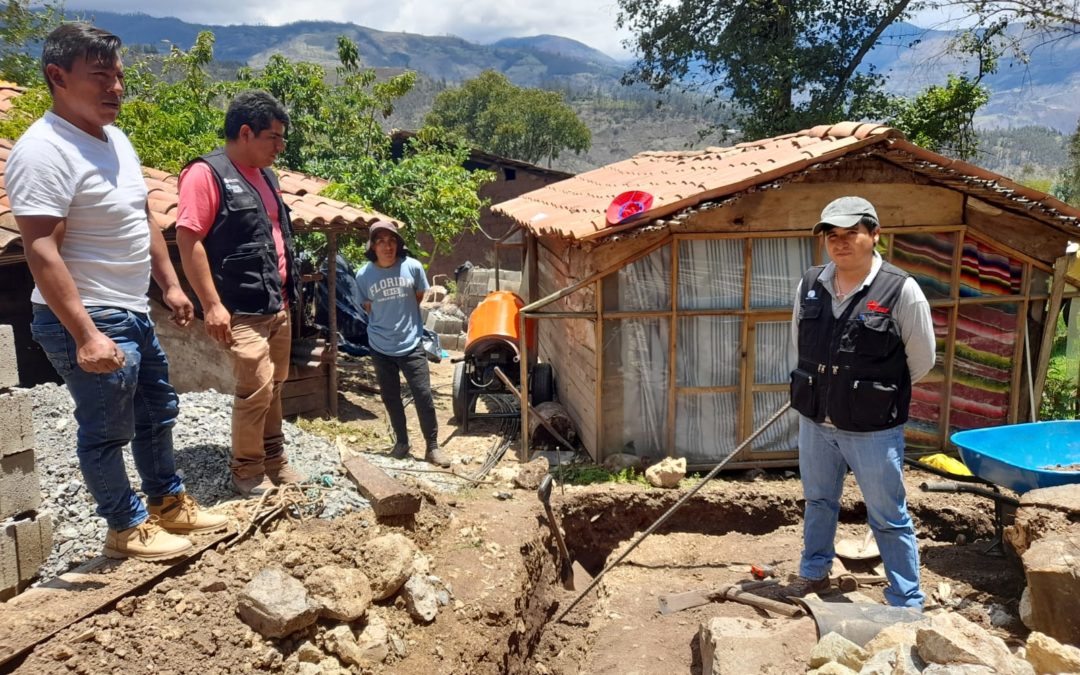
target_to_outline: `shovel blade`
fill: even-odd
[[[712,602],[713,591],[704,590],[686,591],[685,592],[662,595],[659,598],[659,609],[662,614],[670,614],[691,608],[709,604]]]
[[[592,575],[577,561],[563,561],[560,574],[562,583],[564,588],[571,591],[579,591],[585,589],[592,583],[593,579]]]

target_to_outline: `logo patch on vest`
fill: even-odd
[[[244,192],[244,188],[242,187],[239,180],[232,178],[224,178],[223,181],[226,189],[235,194],[241,194]]]
[[[870,300],[867,304],[867,309],[870,311],[879,313],[883,314],[887,314],[891,311],[889,308],[881,306],[878,302],[874,300]]]

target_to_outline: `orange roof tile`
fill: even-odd
[[[12,100],[23,92],[24,88],[10,82],[0,80],[0,115],[6,114],[12,107]]]
[[[365,229],[376,220],[394,220],[375,211],[363,210],[342,202],[317,195],[328,183],[322,179],[293,172],[283,171],[279,173],[283,199],[292,211],[292,223],[294,227],[303,228],[334,226]],[[143,174],[147,185],[149,207],[164,231],[175,226],[177,213],[176,205],[178,197],[177,176],[153,168],[143,167]],[[21,242],[4,186],[4,176],[7,159],[13,146],[13,141],[0,138],[0,256],[6,253]]]
[[[648,152],[558,182],[492,206],[492,210],[506,215],[535,233],[569,239],[588,240],[639,227],[695,205],[728,197],[749,189],[797,174],[813,165],[832,161],[856,152],[903,152],[926,165],[924,173],[945,171],[973,184],[972,194],[980,190],[1015,201],[1032,200],[1057,217],[1068,220],[1080,217],[1080,211],[1040,192],[1027,188],[986,170],[930,152],[907,141],[899,131],[880,124],[845,122],[727,147],[711,147],[702,151]],[[607,226],[604,213],[613,198],[626,190],[643,190],[653,195],[653,206],[644,216],[624,225]]]

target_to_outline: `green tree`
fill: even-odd
[[[564,99],[561,93],[531,88],[521,88],[511,83],[504,74],[488,70],[458,87],[446,89],[437,96],[425,121],[428,126],[438,126],[459,134],[477,147],[488,152],[534,163],[546,158],[549,165],[564,149],[580,153],[589,149],[591,142],[590,131]]]
[[[291,117],[286,150],[278,159],[281,167],[322,177],[332,182],[326,193],[364,208],[378,210],[405,223],[401,233],[421,258],[444,248],[464,229],[476,227],[484,202],[478,195],[478,188],[494,177],[488,172],[470,172],[462,168],[470,149],[437,129],[423,129],[399,161],[391,157],[391,139],[379,122],[393,112],[395,102],[412,88],[416,74],[409,72],[380,82],[372,69],[361,68],[355,45],[345,38],[339,38],[338,84],[329,85],[323,67],[274,55],[260,72],[243,68],[235,81],[214,81],[206,72],[213,59],[214,34],[204,31],[187,52],[174,46],[157,70],[154,56],[131,63],[127,70],[125,102],[116,124],[128,134],[145,165],[176,173],[191,159],[220,145],[225,106],[230,97],[242,89],[261,88],[270,91],[286,105]],[[43,83],[18,96],[6,119],[0,119],[0,137],[17,138],[52,103]],[[363,242],[343,241],[343,250],[355,263],[362,260]],[[421,250],[416,236],[427,232],[435,242],[432,253]],[[308,236],[302,240],[316,250],[325,239]]]
[[[1078,121],[1076,133],[1071,136],[1068,149],[1069,163],[1063,171],[1052,191],[1060,199],[1074,206],[1080,207],[1080,121]]]
[[[53,28],[57,26],[62,19],[62,13],[58,6],[48,3],[37,3],[30,0],[8,0],[5,7],[0,11],[0,80],[8,80],[23,85],[31,85],[42,81],[42,76],[36,56],[29,54],[28,50],[44,39]]]
[[[877,116],[889,106],[882,92],[883,77],[864,65],[864,59],[890,24],[907,16],[913,0],[679,0],[673,3],[662,0],[619,0],[618,25],[633,32],[632,46],[637,48],[640,58],[623,78],[626,84],[643,83],[658,91],[704,92],[710,103],[730,110],[745,138],[759,138],[794,131],[823,123]]]
[[[979,149],[978,137],[974,127],[974,113],[989,100],[989,91],[980,85],[976,79],[950,74],[945,86],[932,85],[912,99],[895,99],[889,119],[890,124],[904,132],[911,141],[930,150],[967,160],[973,157]]]

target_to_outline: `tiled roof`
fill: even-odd
[[[11,100],[21,94],[24,90],[16,84],[6,81],[0,80],[0,115],[5,114],[12,106]]]
[[[646,152],[533,191],[491,207],[538,234],[578,240],[588,240],[639,227],[696,205],[731,197],[758,186],[793,177],[806,169],[854,154],[876,153],[937,181],[997,203],[1006,201],[1029,208],[1037,205],[1046,217],[1075,221],[1080,211],[1040,192],[1027,188],[986,170],[926,150],[907,141],[899,131],[883,125],[846,122],[722,148],[677,152]],[[648,192],[655,198],[649,212],[627,224],[607,226],[604,213],[614,197],[628,189]]]
[[[362,210],[347,204],[317,195],[328,183],[322,179],[288,171],[280,171],[279,176],[283,199],[291,210],[293,227],[300,229],[323,228],[330,227],[343,230],[359,228],[363,233],[375,220],[394,220],[377,212]],[[175,226],[178,195],[177,176],[155,169],[143,167],[143,173],[149,192],[148,199],[150,208],[163,230],[169,230]],[[10,140],[0,138],[0,256],[7,253],[21,242],[11,209],[4,185],[4,176],[7,159],[13,144]]]

